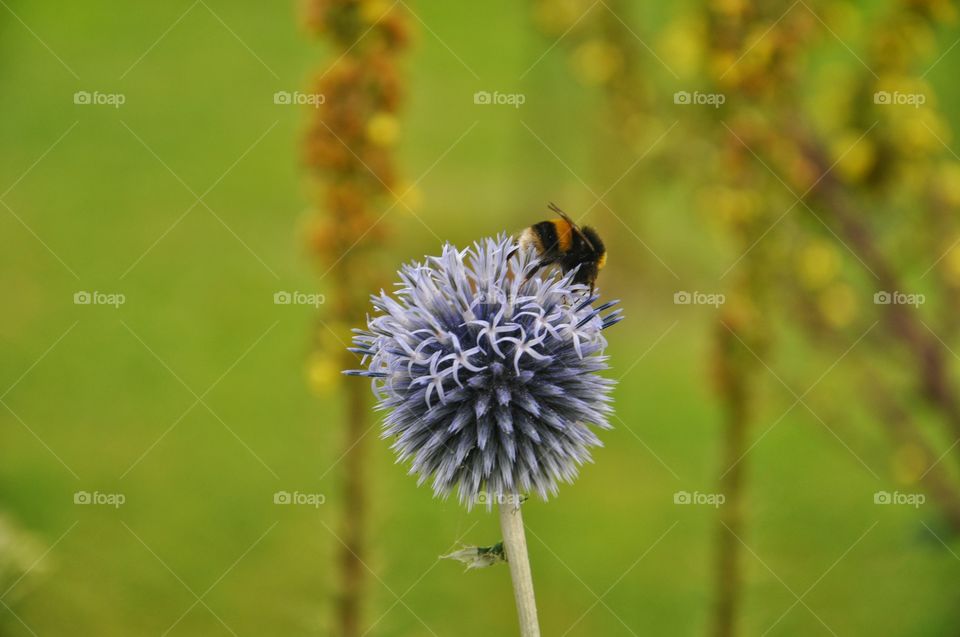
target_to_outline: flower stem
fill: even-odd
[[[362,630],[362,607],[366,590],[364,558],[366,554],[365,535],[367,519],[367,487],[364,470],[366,453],[364,438],[368,427],[367,420],[366,392],[361,387],[347,387],[347,439],[345,443],[343,495],[344,502],[349,503],[344,509],[341,524],[342,546],[339,557],[339,568],[340,587],[337,611],[338,637],[358,637]]]
[[[516,503],[503,503],[499,505],[500,521],[505,549],[511,575],[519,620],[521,637],[539,637],[540,633],[532,578],[520,505]]]

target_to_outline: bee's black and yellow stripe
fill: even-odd
[[[570,224],[565,219],[555,219],[537,223],[530,227],[531,238],[537,246],[539,252],[550,255],[559,255],[569,252],[575,240],[580,238],[574,233]]]

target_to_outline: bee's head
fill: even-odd
[[[573,283],[586,285],[592,287],[597,279],[599,268],[598,263],[593,261],[581,263],[573,279]]]
[[[595,230],[589,226],[584,226],[581,230],[586,238],[589,239],[594,251],[598,254],[603,254],[604,251],[603,242]]]
[[[593,247],[593,260],[596,265],[597,271],[607,263],[607,249],[603,246],[603,241],[594,229],[589,226],[583,226],[583,234],[590,242]]]

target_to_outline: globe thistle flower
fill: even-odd
[[[544,500],[557,493],[560,481],[570,482],[577,476],[579,466],[591,459],[589,448],[602,445],[592,428],[607,429],[613,381],[598,374],[607,368],[603,330],[621,320],[620,309],[604,315],[617,301],[594,307],[587,286],[572,283],[575,270],[563,276],[543,273],[524,280],[536,257],[533,251],[518,250],[511,239],[503,235],[486,239],[463,251],[446,244],[440,256],[402,267],[396,292],[371,297],[376,314],[368,319],[367,330],[355,330],[353,351],[362,355],[364,369],[344,373],[371,378],[379,409],[389,411],[383,425],[382,437],[391,439],[399,461],[409,463],[420,484],[432,479],[434,494],[445,498],[456,488],[460,502],[468,505],[501,503],[521,493],[534,492]]]

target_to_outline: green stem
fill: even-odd
[[[500,521],[505,549],[511,575],[520,626],[521,637],[540,637],[540,633],[532,578],[520,505],[512,503],[503,503],[499,505]]]

